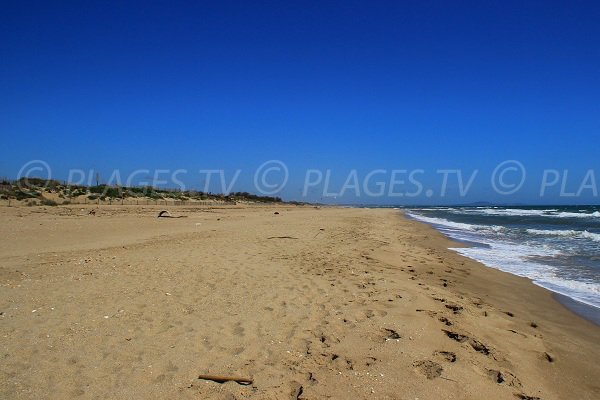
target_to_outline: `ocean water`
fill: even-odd
[[[451,238],[468,243],[470,247],[452,249],[459,253],[476,260],[490,267],[531,279],[536,284],[600,311],[600,206],[577,206],[557,207],[446,207],[412,208],[406,210],[408,216],[430,224]]]

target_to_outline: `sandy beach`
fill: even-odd
[[[277,206],[169,207],[172,218],[156,218],[161,207],[0,207],[0,285],[0,331],[2,338],[0,399],[103,399],[107,398],[260,399],[600,399],[600,328],[567,310],[549,292],[524,279],[483,266],[446,249],[457,245],[426,225],[404,218],[399,210]],[[197,378],[201,374],[250,378],[253,384],[223,383]]]

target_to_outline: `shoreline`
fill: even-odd
[[[597,308],[573,299],[560,293],[554,292],[551,291],[555,300],[569,310],[582,318],[591,322],[600,327],[600,310]]]
[[[566,295],[551,290],[543,286],[535,284],[530,278],[513,274],[487,265],[479,261],[454,251],[452,248],[465,247],[476,245],[476,243],[454,239],[444,234],[428,223],[415,219],[402,212],[400,214],[401,218],[423,225],[432,230],[443,238],[449,244],[439,246],[444,250],[451,252],[459,257],[463,258],[485,270],[491,270],[511,278],[515,278],[519,281],[523,280],[529,283],[531,287],[544,292],[553,299],[556,306],[567,310],[572,315],[580,319],[594,324],[600,327],[600,311],[594,307],[576,300]]]
[[[586,320],[591,322],[600,327],[600,308],[598,308],[573,298],[563,293],[558,292],[536,283],[530,278],[511,273],[495,267],[487,265],[480,261],[461,254],[462,256],[478,263],[484,267],[507,273],[509,275],[527,279],[534,285],[550,292],[555,300],[570,311]],[[450,241],[457,244],[459,246],[449,246],[447,249],[452,252],[454,248],[464,247],[483,246],[480,243],[457,239],[451,237],[438,230],[431,224],[427,222],[419,220],[407,214],[401,210],[400,212],[403,217],[409,220],[421,223],[433,229],[437,232],[441,234]]]
[[[258,207],[173,208],[170,212],[187,218],[156,219],[157,207],[99,209],[92,217],[86,208],[0,208],[0,232],[8,239],[0,244],[0,306],[5,359],[1,367],[0,398],[58,397],[62,398],[133,397],[244,399],[285,398],[405,398],[475,399],[483,397],[509,400],[521,395],[549,400],[571,397],[591,399],[599,397],[600,328],[563,307],[548,291],[523,278],[484,266],[447,248],[456,244],[429,225],[409,219],[392,209],[315,208],[279,205]],[[198,380],[199,374],[251,377],[255,382],[247,386]]]

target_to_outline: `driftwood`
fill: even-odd
[[[164,210],[160,211],[157,217],[158,218],[184,218],[188,216],[171,216],[171,215],[168,210]]]
[[[231,381],[237,382],[239,384],[245,385],[249,385],[253,383],[253,380],[249,378],[239,377],[232,377],[213,375],[206,375],[202,374],[204,375],[199,375],[199,379],[209,380],[220,383]]]
[[[266,238],[268,239],[298,239],[297,237],[287,236],[275,236],[271,237]]]

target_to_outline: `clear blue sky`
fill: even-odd
[[[307,168],[332,169],[332,182],[339,188],[353,168],[361,178],[372,169],[423,169],[422,184],[435,189],[432,197],[412,200],[380,197],[370,200],[342,196],[338,201],[383,203],[476,201],[598,203],[591,190],[584,190],[578,198],[558,198],[558,185],[548,189],[545,199],[539,198],[542,169],[569,170],[568,191],[575,192],[587,171],[594,168],[596,184],[600,179],[600,4],[596,1],[541,1],[281,2],[34,1],[4,1],[0,18],[0,130],[4,149],[0,162],[0,175],[15,177],[23,164],[32,159],[41,159],[51,165],[54,178],[66,179],[70,168],[95,169],[105,177],[118,168],[124,175],[136,169],[188,169],[186,185],[201,186],[198,169],[224,169],[229,177],[238,169],[243,170],[233,190],[252,190],[252,171],[269,159],[285,161],[291,177],[280,195],[287,199],[299,198]],[[490,189],[489,177],[497,164],[507,159],[519,160],[528,170],[524,187],[512,196],[499,196]],[[463,168],[466,175],[478,168],[479,175],[467,197],[439,197],[440,175],[435,170]]]

